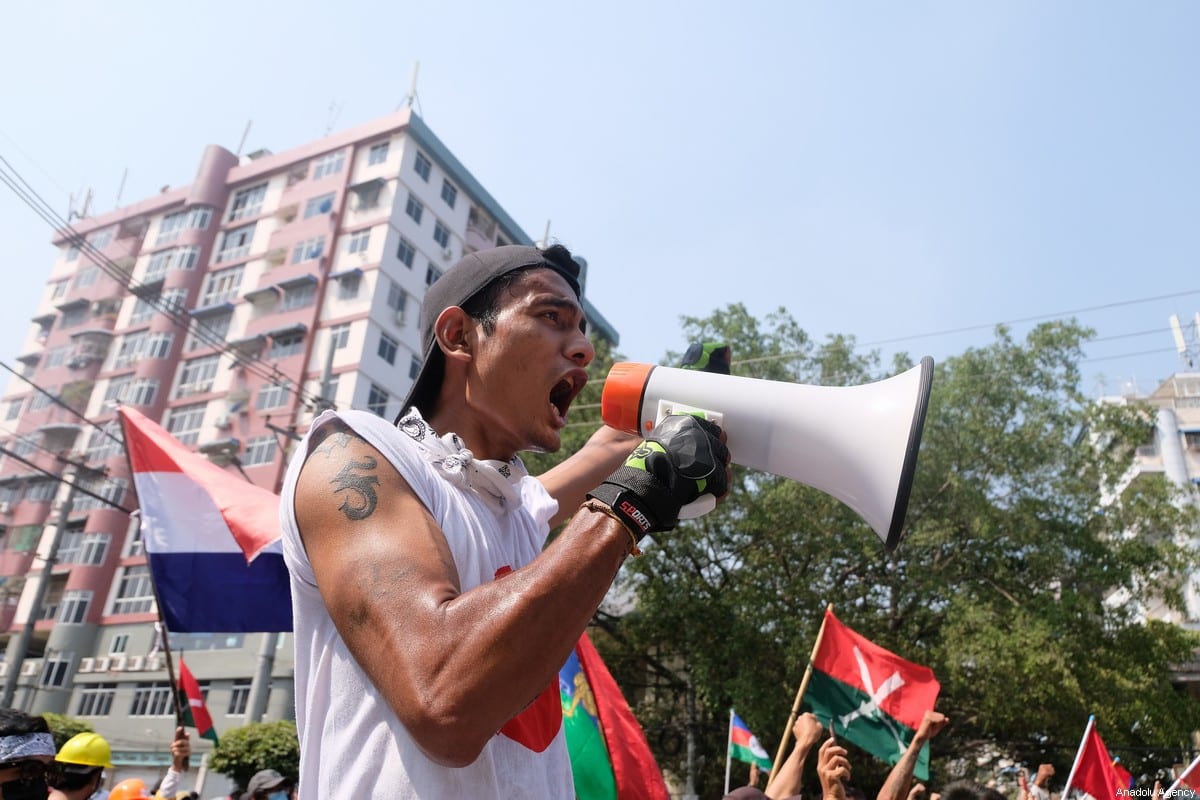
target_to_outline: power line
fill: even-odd
[[[107,257],[55,211],[20,174],[4,156],[0,155],[0,162],[7,170],[0,169],[0,182],[4,183],[36,214],[57,231],[65,231],[67,240],[88,257],[90,261],[141,300],[149,305],[186,333],[190,329],[195,336],[222,355],[227,355],[254,374],[296,395],[301,402],[311,406],[322,398],[304,391],[302,383],[289,388],[290,379],[274,365],[265,370],[260,355],[248,356],[225,343],[223,335],[211,329],[200,319],[193,317],[174,302],[164,302],[158,295],[147,290],[147,286],[133,281],[129,275]]]

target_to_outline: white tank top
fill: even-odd
[[[450,547],[464,592],[532,561],[541,551],[557,503],[537,480],[526,475],[514,481],[517,501],[502,509],[433,464],[437,457],[407,434],[373,414],[361,411],[325,412],[317,418],[289,464],[282,489],[281,518],[284,557],[290,573],[294,622],[296,717],[301,753],[298,800],[323,800],[377,798],[475,798],[560,800],[575,797],[562,723],[557,683],[490,740],[474,763],[461,769],[441,766],[426,758],[351,654],[325,608],[298,531],[294,508],[295,485],[314,430],[338,417],[391,462],[438,522]],[[405,420],[425,429],[425,423],[418,418]]]

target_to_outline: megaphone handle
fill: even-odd
[[[716,498],[710,494],[706,494],[701,496],[694,501],[682,507],[679,512],[679,519],[692,519],[697,518],[715,509],[716,505]]]

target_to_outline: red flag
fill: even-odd
[[[1133,787],[1134,780],[1132,774],[1120,764],[1119,759],[1114,759],[1113,766],[1119,780],[1119,787],[1123,789],[1129,789]]]
[[[186,702],[183,723],[195,728],[200,737],[210,739],[214,744],[218,744],[218,737],[213,726],[212,720],[205,703],[200,687],[181,657],[180,662],[179,685],[186,698]]]
[[[662,774],[650,749],[643,731],[624,698],[619,687],[609,672],[585,632],[578,641],[576,653],[596,701],[597,714],[608,749],[618,797],[622,800],[670,800]]]
[[[1175,780],[1164,795],[1169,798],[1182,789],[1186,789],[1193,793],[1200,789],[1200,756],[1197,756],[1184,770]]]
[[[1095,729],[1094,718],[1090,718],[1074,765],[1063,793],[1065,798],[1068,788],[1075,788],[1085,792],[1098,800],[1116,800],[1119,796],[1118,792],[1123,789],[1128,789],[1128,783],[1123,783],[1101,738]]]

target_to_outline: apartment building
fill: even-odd
[[[164,651],[156,644],[154,591],[135,519],[136,503],[115,414],[116,404],[132,405],[210,459],[260,486],[278,491],[290,446],[324,406],[366,408],[388,419],[395,415],[420,364],[419,305],[427,287],[466,252],[531,240],[410,108],[375,121],[278,154],[262,151],[242,156],[212,145],[201,154],[194,181],[103,215],[77,220],[52,238],[57,254],[18,361],[0,402],[0,633],[7,640],[0,676],[8,703],[37,713],[58,712],[85,719],[113,742],[117,776],[165,768],[174,715]],[[217,732],[254,720],[293,719],[292,646],[290,634],[216,634],[170,634],[170,655],[184,658],[205,691]],[[591,329],[616,344],[617,334],[584,297]],[[221,602],[198,587],[197,602]],[[197,753],[208,746],[192,738]]]

